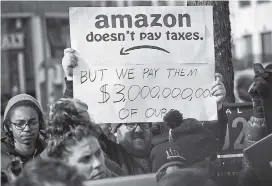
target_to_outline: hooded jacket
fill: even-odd
[[[7,171],[12,171],[11,173],[19,174],[21,170],[20,167],[22,167],[25,163],[34,158],[38,157],[45,148],[46,144],[44,136],[43,131],[42,132],[44,122],[42,109],[37,100],[33,97],[27,94],[20,94],[13,97],[9,100],[4,112],[4,116],[3,129],[5,136],[1,138],[1,170],[6,172]],[[18,152],[16,150],[14,146],[12,141],[13,135],[11,135],[8,131],[8,126],[9,114],[12,109],[13,108],[17,106],[19,104],[25,105],[23,104],[25,104],[32,107],[37,113],[39,118],[40,130],[39,136],[36,140],[36,148],[31,156],[28,157],[24,156]],[[15,164],[14,160],[20,160],[16,162]],[[20,161],[21,163],[18,162]]]
[[[4,131],[6,136],[2,138],[1,139],[1,149],[2,159],[1,163],[2,165],[2,169],[4,164],[8,164],[8,159],[12,159],[12,157],[19,157],[23,163],[25,163],[32,158],[37,156],[44,150],[46,145],[43,132],[42,130],[43,128],[44,121],[42,109],[37,100],[33,97],[27,94],[20,94],[13,97],[9,100],[4,112],[4,116],[3,131]],[[35,109],[38,115],[40,124],[40,135],[37,139],[35,152],[32,157],[25,157],[18,153],[15,149],[10,138],[13,138],[7,133],[8,124],[5,124],[6,120],[8,120],[9,114],[12,109],[12,108],[16,107],[16,105],[21,103],[22,104],[28,104]]]
[[[43,151],[46,147],[46,142],[40,138],[37,139],[36,144],[36,148],[32,156],[27,157],[22,155],[18,152],[14,148],[6,137],[2,137],[4,138],[1,138],[1,169],[4,170],[8,169],[11,164],[12,160],[17,157],[18,158],[22,161],[23,165],[24,164],[33,159],[39,157],[39,156]]]

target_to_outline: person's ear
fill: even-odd
[[[12,125],[8,123],[7,123],[3,125],[5,126],[4,127],[7,132],[12,132],[13,130],[12,129]],[[7,122],[6,120],[5,122]]]

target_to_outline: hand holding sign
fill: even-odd
[[[221,74],[217,73],[215,75],[216,80],[212,88],[212,92],[211,94],[216,97],[217,104],[217,108],[219,111],[222,107],[226,94],[226,90],[224,85],[222,81],[223,78]]]
[[[73,68],[74,68],[78,65],[77,60],[77,58],[75,54],[74,55],[75,51],[75,50],[71,48],[68,48],[64,50],[64,56],[62,60],[62,64],[67,80],[72,80],[73,78]]]

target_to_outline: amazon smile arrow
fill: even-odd
[[[128,55],[129,53],[129,51],[140,49],[153,49],[161,51],[168,53],[170,53],[170,52],[160,47],[149,45],[139,45],[141,46],[136,46],[126,49],[124,49],[124,46],[120,51],[120,55]]]

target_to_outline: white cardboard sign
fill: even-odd
[[[75,49],[79,64],[74,71],[74,97],[86,102],[89,106],[89,112],[97,123],[155,122],[161,122],[164,114],[171,109],[180,110],[186,118],[191,117],[201,120],[208,120],[217,119],[216,99],[209,94],[214,78],[214,57],[212,7],[174,7],[90,7],[70,8],[70,26],[71,46]]]

